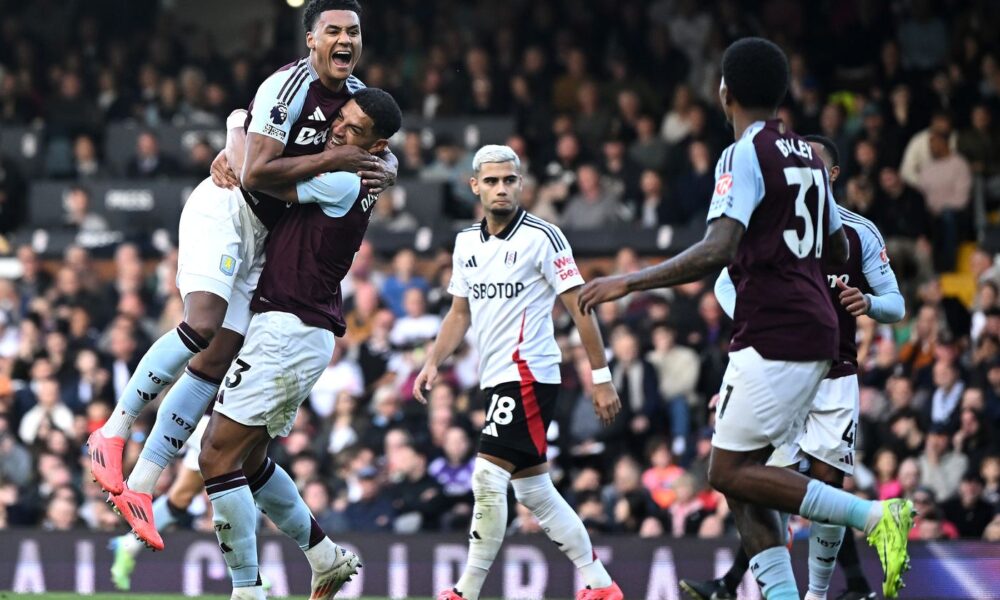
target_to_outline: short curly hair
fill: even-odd
[[[360,3],[356,0],[310,0],[303,13],[303,25],[306,31],[311,31],[315,26],[316,21],[320,14],[326,11],[333,10],[343,10],[355,12],[359,18],[362,16],[362,9]]]
[[[745,108],[775,110],[783,101],[789,85],[789,65],[784,53],[774,42],[758,37],[747,37],[736,41],[727,48],[722,59],[722,73],[729,91],[739,104]]]
[[[376,88],[363,88],[354,94],[352,98],[356,101],[364,113],[372,120],[374,125],[373,130],[375,134],[384,139],[390,138],[400,129],[402,120],[401,110],[393,97],[383,90]]]

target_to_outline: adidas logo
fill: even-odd
[[[143,509],[132,502],[128,502],[128,506],[131,512],[134,517],[148,523],[149,521],[147,516]]]
[[[326,117],[319,107],[317,106],[309,118],[310,121],[325,121]]]
[[[482,431],[482,435],[489,435],[494,437],[498,437],[498,432],[496,423],[491,422],[484,427]]]
[[[469,268],[473,268],[478,266],[478,265],[474,256],[467,261],[466,260],[465,267]]]
[[[836,559],[836,556],[832,556],[827,558],[821,557],[815,557],[820,561],[829,564],[833,563]]]
[[[175,449],[180,450],[185,443],[175,438],[164,435],[163,438],[169,442]]]
[[[224,543],[220,543],[220,548],[222,553],[227,553],[232,551],[232,548],[225,543],[223,542]]]
[[[93,460],[101,465],[101,466],[106,468],[106,463],[103,454],[99,449],[95,449],[92,454]]]
[[[140,390],[136,390],[138,396],[143,400],[148,402],[154,400],[159,394],[155,392],[151,393],[144,392]]]

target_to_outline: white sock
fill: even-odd
[[[163,470],[159,465],[146,459],[140,457],[129,476],[127,483],[128,488],[143,493],[152,494],[158,479]]]
[[[313,571],[319,571],[327,568],[334,563],[337,551],[339,547],[329,537],[325,537],[324,539],[313,547],[303,551]]]
[[[137,418],[139,413],[133,414],[118,405],[112,412],[107,422],[102,426],[101,431],[105,437],[115,437],[127,439],[130,434],[132,426]]]
[[[466,600],[477,600],[489,570],[502,544],[507,525],[507,490],[511,474],[504,469],[482,458],[476,458],[472,480],[475,500],[473,514],[479,518],[474,518],[470,527],[469,542],[469,554],[465,569],[455,588]]]
[[[836,565],[836,561],[844,536],[845,530],[843,526],[826,524],[815,522],[810,526],[809,551],[809,582],[807,600],[825,600]]]
[[[145,544],[137,539],[131,532],[118,537],[117,544],[128,554],[133,557],[137,557],[145,547]]]
[[[612,579],[599,559],[594,556],[591,540],[582,521],[556,489],[548,472],[530,477],[515,479],[512,482],[517,500],[533,513],[550,539],[554,541],[580,571],[586,585],[593,590],[609,587],[612,583]]]

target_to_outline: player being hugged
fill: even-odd
[[[469,537],[470,549],[465,571],[453,589],[440,592],[439,600],[477,600],[507,529],[507,486],[512,483],[517,500],[532,511],[545,531],[577,567],[587,587],[576,594],[578,599],[622,599],[622,593],[594,553],[582,520],[557,491],[548,472],[546,432],[553,416],[560,379],[560,351],[554,339],[552,309],[557,294],[573,318],[593,368],[594,409],[605,424],[611,423],[621,407],[605,358],[603,344],[595,318],[580,311],[576,298],[583,281],[566,238],[558,228],[525,212],[518,201],[522,188],[519,156],[508,146],[487,145],[474,155],[471,189],[480,198],[486,215],[480,224],[461,231],[455,241],[452,276],[448,291],[455,297],[425,364],[414,384],[413,394],[421,403],[436,379],[439,365],[456,350],[471,326],[480,356],[479,375],[487,415],[473,474],[474,515]]]
[[[260,600],[265,597],[259,576],[256,531],[258,505],[281,531],[295,540],[304,552],[312,570],[312,600],[329,600],[360,567],[359,556],[331,542],[313,517],[289,474],[266,455],[271,439],[289,434],[298,409],[331,359],[336,338],[346,333],[340,286],[364,237],[377,196],[354,173],[332,172],[288,186],[267,189],[269,194],[290,204],[269,235],[269,256],[250,306],[253,313],[242,350],[227,373],[204,436],[199,463],[212,506],[215,529],[224,558],[231,571],[234,600]],[[359,91],[342,107],[332,128],[333,145],[355,145],[375,153],[382,151],[401,124],[401,111],[392,96],[380,89],[368,88]]]

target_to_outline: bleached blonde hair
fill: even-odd
[[[484,146],[477,151],[473,158],[472,165],[474,170],[478,175],[483,164],[488,163],[496,163],[513,162],[518,173],[521,167],[521,162],[516,152],[510,147],[506,145],[496,145],[492,144]]]

